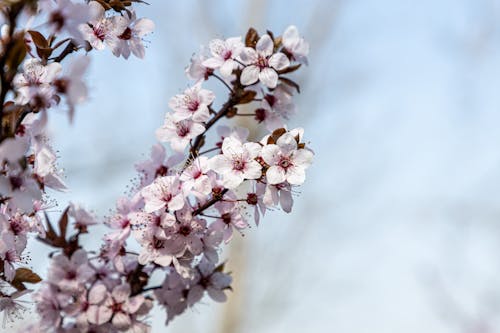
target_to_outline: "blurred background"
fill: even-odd
[[[90,101],[77,110],[74,124],[69,126],[65,112],[53,113],[49,122],[54,146],[59,152],[71,193],[56,196],[61,207],[71,198],[104,217],[135,175],[133,164],[145,158],[155,140],[154,130],[162,125],[169,98],[189,86],[183,72],[192,54],[211,39],[244,35],[249,26],[281,34],[288,25],[295,24],[311,44],[310,65],[295,75],[303,91],[296,99],[300,112],[291,124],[303,126],[317,156],[291,214],[271,212],[258,227],[247,231],[244,238],[237,236],[227,256],[235,280],[229,303],[219,305],[208,299],[176,320],[165,330],[163,310],[156,309],[150,319],[154,332],[232,333],[263,332],[336,332],[343,333],[384,332],[483,333],[500,332],[500,107],[500,1],[496,0],[316,0],[166,1],[150,0],[150,6],[137,6],[139,15],[155,20],[156,30],[150,37],[145,61],[116,59],[108,50],[95,55],[87,79],[91,92]],[[46,270],[48,259],[35,257],[33,267],[40,272]],[[212,86],[221,102],[226,91]]]

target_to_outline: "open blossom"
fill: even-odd
[[[149,213],[165,208],[172,212],[181,209],[184,205],[184,195],[179,180],[177,176],[165,176],[158,178],[150,185],[142,189],[141,193],[145,202],[145,211]]]
[[[269,35],[265,34],[259,40],[256,45],[256,49],[245,47],[240,56],[241,59],[246,66],[242,71],[240,80],[243,85],[250,85],[260,80],[265,85],[270,88],[275,88],[278,81],[278,75],[277,71],[282,70],[288,67],[290,63],[286,55],[280,52],[273,54],[274,45],[273,41]]]
[[[23,312],[27,310],[27,307],[22,304],[24,303],[28,303],[28,301],[17,299],[33,291],[27,289],[22,291],[17,291],[10,295],[6,295],[0,294],[0,313],[3,312],[4,316],[2,326],[4,328],[7,321],[13,322],[15,319],[19,319],[21,314],[20,312]]]
[[[183,155],[178,153],[172,155],[167,158],[165,147],[158,143],[152,146],[150,155],[150,159],[136,164],[135,167],[137,171],[141,174],[139,188],[143,187],[150,184],[157,177],[161,176],[165,176],[173,173],[173,167],[178,164],[184,159]]]
[[[117,43],[112,51],[115,56],[122,56],[126,59],[128,59],[131,53],[140,59],[144,58],[145,50],[142,38],[154,30],[154,24],[152,20],[145,18],[137,19],[134,11],[132,11],[130,17],[127,15],[119,16],[114,16],[112,19],[115,26],[125,28],[121,31],[117,31]]]
[[[232,202],[218,202],[215,207],[219,211],[220,216],[212,225],[212,229],[220,231],[223,233],[223,238],[226,243],[231,239],[234,230],[242,230],[248,227],[248,224],[243,217],[237,208],[236,203]]]
[[[175,151],[182,152],[192,139],[201,134],[205,131],[205,127],[201,124],[188,119],[176,121],[171,114],[167,114],[165,118],[165,122],[163,126],[156,131],[156,135],[158,140],[162,142],[169,142],[171,146]]]
[[[206,67],[213,69],[219,69],[221,74],[225,77],[227,77],[231,75],[234,68],[238,67],[238,63],[235,61],[239,56],[244,46],[241,37],[233,37],[225,40],[215,39],[209,43],[209,47],[212,57],[205,60],[202,64]]]
[[[261,104],[261,108],[256,110],[256,119],[259,123],[263,122],[269,131],[273,131],[278,128],[282,128],[287,120],[294,114],[296,113],[296,108],[293,102],[293,94],[281,84],[274,89],[272,93],[265,94]]]
[[[187,119],[191,119],[196,122],[205,122],[210,117],[209,106],[214,101],[215,97],[214,92],[201,88],[202,81],[198,81],[194,86],[187,89],[181,94],[176,95],[169,100],[169,107],[175,111],[173,118],[177,121]]]
[[[15,269],[14,265],[19,263],[21,260],[21,254],[25,247],[25,243],[24,245],[23,242],[17,241],[12,233],[8,232],[3,232],[0,236],[0,257],[3,261],[4,270],[5,278],[9,281],[13,281],[15,274]]]
[[[180,176],[180,179],[183,183],[185,190],[189,191],[192,190],[199,195],[207,195],[211,193],[212,189],[211,182],[206,173],[210,170],[209,165],[209,159],[205,156],[200,156],[193,161],[187,168],[186,167]]]
[[[217,302],[225,302],[227,298],[225,294],[224,290],[229,289],[232,279],[229,275],[222,272],[211,262],[203,258],[197,266],[195,276],[193,280],[194,284],[190,289],[188,295],[188,303],[193,304],[199,301],[202,297],[205,290],[213,300]]]
[[[292,57],[294,61],[295,60],[299,62],[304,64],[308,64],[307,56],[309,52],[309,45],[299,34],[297,27],[292,25],[287,28],[283,34],[282,38],[282,42],[284,47]]]
[[[88,41],[93,48],[99,50],[103,50],[107,45],[113,49],[118,45],[118,34],[124,31],[126,22],[122,21],[116,22],[105,16],[105,8],[96,1],[90,1],[89,5],[90,11],[90,18],[88,23],[82,24],[78,27],[84,39]],[[121,24],[114,24],[119,23]]]
[[[245,179],[256,179],[261,177],[261,165],[254,159],[259,155],[261,148],[259,144],[251,142],[246,143],[242,143],[238,140],[232,137],[228,137],[224,139],[222,146],[222,154],[214,156],[210,161],[210,167],[223,177],[223,185],[228,188],[233,189],[240,185]]]
[[[266,177],[268,184],[277,184],[286,181],[293,185],[301,185],[305,179],[305,169],[309,167],[312,162],[313,154],[310,150],[304,149],[298,149],[297,142],[294,136],[289,133],[285,133],[277,140],[276,144],[271,144],[267,145],[262,148],[262,158],[270,166],[266,173]]]
[[[114,328],[121,330],[125,330],[130,328],[133,322],[133,315],[138,312],[146,300],[143,295],[130,296],[131,291],[129,284],[122,284],[113,288],[112,293],[102,292],[106,289],[98,286],[99,290],[94,289],[93,298],[94,303],[88,310],[88,318],[90,323],[102,325],[110,320]],[[96,305],[100,303],[102,305]]]
[[[54,103],[55,89],[51,86],[56,77],[60,72],[62,68],[60,64],[56,62],[51,63],[45,66],[37,59],[28,59],[23,64],[23,72],[16,74],[13,80],[13,84],[17,94],[15,102],[22,105],[30,103],[30,105],[43,109],[47,108]]]
[[[275,206],[280,205],[283,210],[287,213],[291,212],[293,204],[293,198],[290,184],[286,182],[273,185],[269,184],[266,186],[265,191],[263,198],[263,202],[267,207],[271,207]]]
[[[73,38],[81,39],[81,34],[78,28],[79,25],[87,22],[90,18],[90,9],[88,5],[81,3],[75,3],[70,0],[41,0],[39,3],[40,8],[48,14],[48,23],[53,33],[59,33],[66,30]]]
[[[83,250],[77,250],[71,257],[70,259],[64,255],[60,254],[54,257],[48,275],[48,279],[51,281],[57,281],[58,287],[62,290],[70,292],[78,291],[83,289],[85,284],[94,274],[94,270],[89,265],[87,257],[87,253]]]
[[[204,80],[208,80],[209,76],[213,73],[213,69],[207,67],[202,64],[207,58],[204,54],[203,48],[198,54],[194,54],[191,58],[190,63],[185,70],[186,76],[190,79],[195,81]]]

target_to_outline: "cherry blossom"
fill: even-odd
[[[127,22],[122,20],[113,20],[105,16],[105,9],[96,1],[90,1],[89,5],[90,11],[90,18],[88,23],[79,25],[79,29],[82,34],[84,39],[88,41],[93,48],[97,50],[103,50],[106,45],[113,50],[118,47],[119,42],[118,35],[125,30]]]
[[[222,154],[213,157],[210,161],[210,168],[223,176],[223,185],[231,189],[238,187],[245,179],[256,179],[261,177],[261,165],[254,159],[259,155],[261,148],[260,144],[249,142],[244,144],[232,137],[228,137],[224,139],[222,147]]]
[[[309,43],[304,40],[304,39],[300,37],[297,27],[292,25],[287,28],[283,34],[282,41],[284,47],[288,53],[292,56],[293,60],[297,60],[299,62],[304,64],[308,64],[307,56],[309,52]]]
[[[301,185],[305,179],[305,169],[309,167],[312,162],[313,154],[310,150],[304,149],[298,149],[296,138],[289,133],[285,133],[280,137],[276,143],[267,145],[262,148],[262,159],[270,166],[266,173],[266,178],[268,183],[273,185],[281,183],[285,181],[293,185]]]
[[[90,9],[88,5],[79,3],[74,3],[70,0],[43,0],[39,2],[40,8],[48,14],[48,23],[50,26],[53,33],[59,33],[65,30],[73,37],[78,39],[82,39],[78,26],[87,22],[90,18]]]
[[[145,201],[145,211],[150,213],[164,208],[171,211],[175,211],[181,209],[184,205],[184,198],[178,176],[165,176],[156,179],[152,184],[142,189],[141,194]]]
[[[202,81],[199,81],[192,87],[185,90],[183,94],[176,95],[169,100],[169,107],[175,111],[173,117],[177,122],[185,119],[191,119],[196,122],[205,122],[210,117],[209,110],[209,106],[214,101],[215,97],[214,93],[208,90],[201,88]]]
[[[192,139],[201,134],[205,131],[205,127],[201,124],[200,124],[188,119],[181,120],[176,122],[171,114],[167,114],[165,120],[163,127],[159,128],[156,132],[157,139],[162,142],[170,142],[171,146],[175,151],[182,152]]]
[[[222,76],[227,77],[231,75],[233,70],[238,66],[238,63],[235,61],[239,56],[244,47],[241,37],[233,37],[225,40],[215,39],[210,42],[209,46],[212,57],[205,60],[202,64],[206,67],[213,69],[219,69]]]
[[[120,16],[113,16],[113,25],[120,27],[125,27],[123,31],[118,31],[117,34],[118,41],[116,47],[113,48],[113,54],[117,56],[122,56],[126,59],[128,59],[131,53],[141,59],[145,57],[145,49],[143,43],[142,37],[150,33],[154,30],[154,24],[152,20],[145,18],[137,19],[134,11],[132,11],[130,17],[128,15]]]
[[[17,92],[16,103],[21,104],[29,104],[40,109],[45,109],[52,105],[54,102],[55,91],[51,85],[63,67],[59,63],[54,62],[45,66],[37,59],[29,59],[24,62],[23,67],[23,72],[16,75],[13,80],[13,85]]]
[[[275,88],[278,81],[278,75],[277,71],[282,70],[288,67],[290,63],[286,55],[280,52],[276,53],[273,53],[274,44],[273,41],[269,35],[265,34],[258,41],[255,49],[246,46],[241,53],[240,58],[246,66],[241,73],[241,84],[246,85],[250,85],[260,80],[265,85],[270,88]]]

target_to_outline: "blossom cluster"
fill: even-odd
[[[291,211],[296,188],[305,182],[307,168],[312,164],[313,154],[304,141],[302,128],[286,129],[285,121],[297,111],[292,98],[299,85],[286,76],[306,64],[309,47],[293,25],[277,38],[270,31],[261,36],[251,28],[244,37],[212,40],[202,53],[194,56],[186,70],[186,76],[194,82],[190,87],[171,98],[163,125],[155,132],[159,143],[152,146],[150,158],[136,165],[139,176],[129,195],[119,199],[113,213],[102,222],[79,205],[71,204],[61,215],[57,223],[50,222],[47,210],[55,206],[47,189],[66,191],[62,170],[57,165],[57,156],[45,133],[49,112],[65,98],[71,120],[76,105],[84,101],[88,95],[83,77],[89,62],[89,55],[76,55],[68,66],[64,61],[72,52],[110,49],[113,55],[127,59],[131,54],[143,59],[145,51],[143,37],[154,30],[154,22],[145,18],[138,19],[132,6],[143,1],[99,0],[80,2],[69,0],[42,0],[11,3],[0,41],[0,61],[6,64],[6,71],[1,75],[2,97],[0,148],[0,282],[0,312],[13,319],[23,307],[21,298],[30,292],[40,319],[38,323],[25,328],[22,332],[148,332],[147,315],[155,303],[166,308],[167,322],[199,302],[206,295],[218,302],[225,302],[232,278],[225,270],[220,251],[237,234],[241,234],[254,223],[258,225],[266,211],[280,208],[287,213]],[[45,279],[26,267],[29,257],[24,253],[31,234],[55,250]],[[216,124],[223,119],[252,116],[258,124],[263,123],[269,133],[258,140],[250,140],[249,129]],[[80,237],[101,222],[109,227],[97,252],[87,248]],[[228,90],[227,99],[219,103],[214,93],[204,86],[209,79],[219,80]],[[17,26],[24,15],[32,18],[26,24],[39,20],[46,31],[22,29]],[[209,146],[209,129],[216,129],[216,140]],[[40,283],[40,287],[33,293],[26,285]],[[162,282],[155,286],[153,276],[161,276]]]

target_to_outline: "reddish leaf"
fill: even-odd
[[[255,91],[249,90],[245,90],[242,96],[239,100],[238,104],[246,104],[252,102],[257,94],[257,92]]]
[[[279,79],[285,84],[296,89],[299,94],[300,92],[300,86],[295,82],[289,79],[284,77],[280,77]]]
[[[256,48],[255,47],[259,38],[259,36],[257,32],[254,28],[250,28],[247,33],[245,39],[245,45],[248,47]]]

